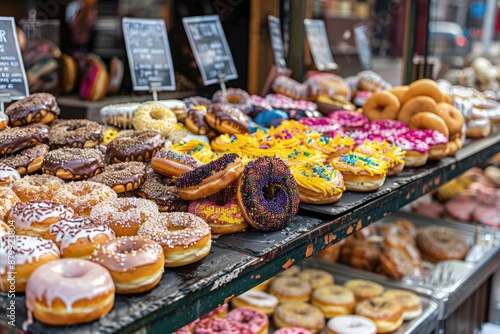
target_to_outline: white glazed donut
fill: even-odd
[[[335,317],[329,320],[327,324],[327,334],[377,334],[377,328],[374,322],[367,318],[359,316],[353,315],[347,315]]]
[[[268,293],[262,291],[254,290],[250,290],[242,294],[232,300],[231,304],[233,308],[244,307],[248,307],[258,309],[264,313],[268,316],[272,315],[275,309],[278,305],[279,301],[276,297]]]

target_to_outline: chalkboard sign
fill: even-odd
[[[354,27],[355,42],[361,66],[364,70],[369,70],[373,67],[371,50],[367,32],[367,28],[365,24],[359,24]]]
[[[284,51],[282,35],[281,30],[281,24],[280,19],[274,16],[270,15],[268,17],[268,22],[271,41],[276,66],[281,69],[286,68],[286,63],[284,57]]]
[[[164,21],[159,19],[127,18],[122,18],[122,26],[134,91],[146,91],[150,89],[153,84],[158,91],[169,90],[175,90],[175,77],[169,43],[167,35]]]
[[[329,43],[326,32],[324,21],[320,20],[315,20],[306,19],[304,22],[308,43],[317,69],[320,71],[336,70],[338,66],[335,62],[332,55]]]
[[[9,94],[8,98],[12,100],[17,100],[29,95],[28,83],[18,42],[14,19],[13,17],[0,17],[0,94]]]
[[[209,85],[219,82],[223,77],[223,81],[237,79],[238,75],[233,60],[233,59],[218,15],[206,15],[208,16],[190,17],[183,18],[183,24],[205,85]]]

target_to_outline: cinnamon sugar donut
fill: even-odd
[[[34,93],[9,105],[6,110],[5,113],[9,116],[11,125],[16,127],[33,123],[41,123],[48,124],[61,113],[54,96],[48,93]]]
[[[42,134],[34,127],[16,127],[12,128],[8,128],[0,131],[0,156],[8,155],[22,150],[29,147],[34,146],[41,142],[43,138]]]
[[[275,296],[279,299],[281,303],[288,302],[305,302],[309,301],[312,288],[310,283],[297,277],[276,277],[270,284],[269,289],[269,293]]]
[[[108,144],[105,157],[106,163],[110,164],[115,163],[133,161],[146,161],[151,159],[154,155],[164,144],[165,140],[159,132],[151,130],[131,132],[120,135],[114,139]]]
[[[64,181],[58,177],[46,174],[39,175],[31,175],[25,176],[20,180],[16,181],[13,185],[12,188],[21,201],[26,202],[31,201],[52,200],[54,194],[64,187]]]
[[[102,183],[112,188],[117,194],[130,192],[136,189],[144,182],[145,172],[145,164],[141,162],[131,161],[129,162],[124,162],[106,166],[103,172],[91,178],[91,181]]]
[[[92,148],[98,146],[101,142],[103,138],[103,134],[100,125],[96,122],[83,119],[76,119],[72,120],[63,120],[52,126],[49,132],[49,144],[52,150],[64,147],[87,148]]]
[[[46,155],[43,161],[42,169],[45,174],[54,175],[62,179],[69,180],[73,180],[86,179],[101,173],[104,167],[104,155],[97,149],[87,149],[65,147],[51,151]]]
[[[3,163],[3,161],[0,161],[0,187],[7,187],[11,188],[15,182],[21,179],[21,176],[19,172],[15,169]]]
[[[41,143],[34,146],[26,149],[22,151],[15,155],[6,157],[2,159],[0,159],[0,163],[4,164],[10,167],[14,168],[18,171],[20,175],[32,174],[38,171],[42,168],[42,165],[44,158],[49,152],[49,147],[45,144]]]
[[[11,209],[16,203],[20,202],[20,200],[16,194],[11,188],[5,187],[0,187],[0,221],[4,221],[5,222]]]
[[[325,285],[314,290],[311,299],[311,303],[322,311],[324,315],[327,319],[341,315],[347,315],[353,313],[356,302],[353,292],[347,288],[339,285],[335,285]]]
[[[353,292],[358,302],[379,296],[383,293],[384,289],[383,286],[377,283],[366,280],[360,279],[354,279],[348,281],[344,283],[344,286],[349,289]]]
[[[417,236],[416,241],[423,258],[433,262],[437,262],[452,259],[463,260],[470,248],[466,240],[461,236],[450,229],[439,227],[429,227],[420,231]]]
[[[355,309],[355,314],[358,315],[363,316],[373,321],[377,327],[377,333],[387,333],[395,331],[403,325],[403,311],[401,306],[397,302],[385,297],[376,297],[360,302]]]
[[[117,197],[116,193],[109,187],[101,183],[89,181],[80,181],[78,182],[70,182],[60,188],[53,196],[53,201],[66,204],[74,210],[76,215],[87,216],[90,214],[91,209],[99,203],[111,199],[116,199]]]
[[[155,203],[141,198],[118,198],[101,202],[92,208],[89,217],[92,220],[96,223],[104,224],[108,224],[113,230],[118,237],[125,236],[132,236],[137,234],[137,232],[142,225],[146,223],[155,223],[159,218],[159,213],[158,208]]]
[[[299,278],[310,283],[313,290],[326,285],[330,285],[334,284],[334,279],[333,275],[324,270],[318,269],[305,269],[298,273]]]
[[[313,333],[319,333],[325,325],[325,319],[322,312],[315,306],[302,302],[295,303],[285,303],[278,306],[273,315],[274,324],[277,328],[292,327],[299,327],[304,328]]]

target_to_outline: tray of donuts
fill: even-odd
[[[186,333],[182,330],[191,328],[194,333],[203,333],[207,327],[251,327],[250,333],[301,334],[319,333],[323,334],[394,333],[432,333],[437,326],[438,305],[429,298],[406,290],[394,289],[370,281],[357,279],[352,276],[332,272],[332,265],[327,263],[319,264],[313,261],[307,261],[303,265],[294,267],[250,290],[236,297],[231,301],[229,313],[221,319],[205,320],[197,320],[175,333]]]

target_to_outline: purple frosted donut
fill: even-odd
[[[223,103],[228,104],[235,108],[239,109],[241,111],[246,114],[250,114],[253,110],[250,96],[246,91],[238,88],[228,88],[225,98],[221,90],[215,92],[211,99],[215,103]]]
[[[327,116],[338,123],[343,127],[347,129],[351,129],[360,128],[364,127],[368,122],[368,118],[362,114],[352,111],[344,110],[333,112]]]
[[[298,186],[287,165],[279,158],[264,157],[252,161],[246,166],[244,171],[237,184],[237,195],[240,206],[243,210],[245,218],[250,225],[257,229],[268,231],[275,231],[280,230],[292,221],[294,215],[297,213],[300,199]]]

